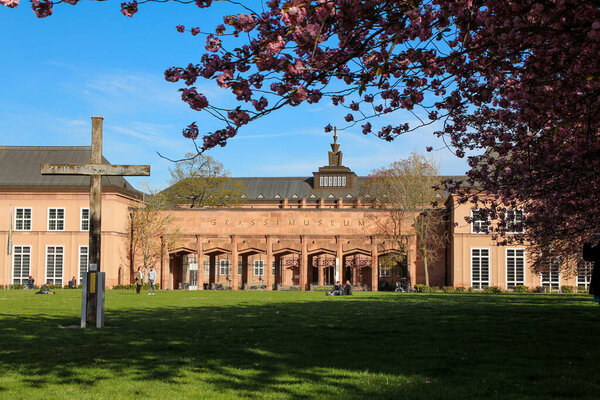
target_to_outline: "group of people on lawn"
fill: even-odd
[[[340,284],[340,281],[337,281],[332,290],[328,292],[326,292],[326,295],[336,296],[339,295],[352,295],[352,286],[349,280],[347,280],[345,285]]]
[[[156,270],[154,268],[151,264],[149,269],[147,278],[148,280],[148,287],[149,291],[148,295],[155,295],[155,291],[156,283],[155,283],[157,276]],[[143,285],[144,279],[144,273],[141,269],[139,266],[135,274],[136,288],[136,293],[139,294]]]

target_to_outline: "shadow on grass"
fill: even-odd
[[[238,302],[231,300],[233,294],[201,294],[208,302],[180,305],[176,295],[170,303],[152,307],[109,309],[106,316],[108,328],[101,330],[56,329],[79,323],[76,319],[57,316],[18,316],[0,313],[0,343],[10,344],[0,351],[0,378],[17,371],[26,387],[39,388],[60,384],[92,387],[121,379],[171,385],[187,384],[236,397],[262,398],[271,393],[274,398],[305,399],[342,398],[452,398],[475,399],[497,396],[508,398],[596,398],[600,390],[600,372],[597,367],[600,351],[597,340],[600,335],[600,310],[588,306],[589,298],[577,296],[401,294],[378,295],[367,293],[345,298],[286,296],[280,301],[263,302],[257,293],[243,295]]]

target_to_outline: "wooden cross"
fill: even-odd
[[[41,164],[41,174],[84,175],[90,176],[90,200],[89,204],[90,210],[89,233],[89,259],[90,271],[95,270],[99,273],[101,266],[101,214],[102,192],[101,181],[102,175],[123,176],[150,176],[150,166],[146,165],[110,165],[102,164],[102,137],[103,117],[92,117],[92,136],[91,157],[90,164]],[[96,306],[95,301],[92,301],[94,309]]]

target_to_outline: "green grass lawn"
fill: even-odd
[[[78,329],[81,291],[58,290],[56,296],[40,296],[24,290],[1,291],[0,296],[0,399],[131,399],[339,399],[598,399],[600,395],[600,308],[587,295],[498,294],[430,294],[358,293],[351,297],[327,297],[322,293],[300,292],[187,292],[159,292],[156,296],[138,295],[131,291],[106,291],[106,329]]]

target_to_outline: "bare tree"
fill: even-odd
[[[447,234],[444,216],[444,210],[437,207],[437,203],[439,191],[434,188],[440,184],[439,169],[439,163],[435,160],[413,152],[408,158],[396,161],[388,166],[373,170],[363,189],[376,199],[373,203],[373,207],[382,210],[373,214],[372,218],[381,236],[389,240],[393,240],[401,250],[405,250],[410,236],[414,234],[417,239],[417,256],[423,260],[425,283],[429,287],[429,274],[428,269],[429,263],[439,259],[443,254],[447,238]]]
[[[126,242],[130,267],[130,280],[135,272],[135,260],[140,256],[142,260],[143,269],[147,269],[151,265],[155,265],[159,264],[163,254],[163,247],[172,248],[180,235],[179,230],[173,224],[172,217],[166,208],[167,200],[163,193],[153,193],[149,195],[145,195],[141,204],[130,209],[129,220],[129,235]]]
[[[223,207],[241,203],[245,188],[239,181],[235,181],[230,178],[230,174],[223,165],[207,155],[201,154],[195,156],[189,152],[185,159],[176,163],[174,168],[170,170],[171,176],[170,187],[164,191],[167,199],[173,203],[191,208],[214,207]]]

